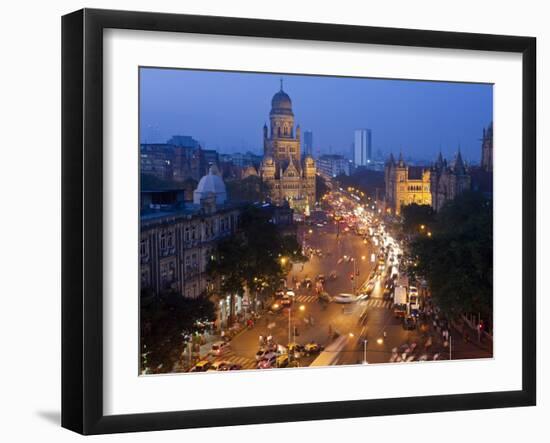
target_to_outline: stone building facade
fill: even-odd
[[[431,174],[430,185],[432,197],[432,206],[435,211],[439,211],[447,201],[452,200],[458,195],[465,191],[470,190],[471,186],[471,177],[464,164],[460,151],[459,151],[453,165],[451,166],[447,164],[447,160],[443,158],[441,153],[431,169]]]
[[[165,202],[161,205],[154,205],[150,208],[142,208],[140,219],[140,244],[139,248],[140,264],[140,281],[142,289],[149,288],[156,294],[171,290],[175,291],[188,298],[195,298],[212,288],[206,274],[206,267],[220,239],[234,234],[239,222],[240,209],[226,202],[225,187],[222,180],[211,168],[209,174],[202,178],[194,194],[194,203],[183,203],[179,201]],[[147,196],[142,196],[142,201],[147,201]]]
[[[481,153],[481,166],[482,170],[489,172],[493,172],[493,123],[491,122],[487,128],[483,128],[482,144]]]
[[[261,179],[270,187],[270,196],[273,203],[277,205],[282,205],[284,201],[288,201],[290,207],[298,212],[307,212],[315,204],[315,185],[316,167],[313,158],[307,154],[302,161],[301,154],[300,126],[295,126],[291,99],[283,90],[281,81],[281,89],[273,96],[270,117],[270,128],[265,124],[263,129],[264,155],[260,170]]]
[[[413,203],[421,205],[432,205],[431,182],[431,173],[430,168],[419,166],[410,166],[405,163],[401,154],[396,162],[392,153],[385,166],[385,195],[386,209],[397,215],[401,213],[402,207]]]

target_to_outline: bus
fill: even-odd
[[[326,347],[324,351],[320,353],[318,357],[313,361],[310,367],[318,367],[336,365],[340,359],[340,354],[346,345],[348,341],[348,335],[341,335]]]

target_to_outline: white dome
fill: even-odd
[[[195,191],[194,190],[193,200],[195,204],[200,204],[200,200],[214,194],[216,198],[216,204],[221,204],[225,203],[227,198],[226,187],[221,177],[215,172],[217,168],[215,170],[214,166],[210,166],[209,173],[201,178]]]

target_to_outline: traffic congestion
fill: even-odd
[[[378,211],[367,205],[358,203],[354,194],[341,189],[330,192],[323,197],[322,203],[297,230],[304,255],[309,259],[303,263],[295,263],[268,302],[263,312],[237,335],[212,344],[211,348],[190,371],[197,372],[285,368],[315,366],[409,362],[448,359],[452,358],[449,326],[433,320],[439,312],[430,302],[429,291],[424,281],[411,280],[407,272],[411,265],[403,245],[390,230]]]

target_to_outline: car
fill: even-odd
[[[289,362],[289,358],[288,354],[283,354],[276,357],[275,365],[279,368],[283,368],[288,366]]]
[[[285,291],[281,289],[275,292],[275,297],[277,298],[281,298],[285,295]]]
[[[212,363],[211,364],[208,370],[209,371],[219,371],[224,370],[223,368],[228,365],[231,365],[231,362],[227,361],[219,360],[221,361],[216,361]]]
[[[416,321],[413,317],[409,316],[408,316],[403,319],[403,329],[408,330],[414,330],[416,327]]]
[[[292,303],[292,299],[287,295],[285,295],[281,300],[281,302],[280,302],[283,307],[289,307]]]
[[[334,301],[338,303],[345,304],[353,303],[356,301],[356,297],[352,294],[346,293],[339,293],[338,295],[334,296]]]
[[[309,342],[311,343],[307,343],[304,347],[304,352],[309,355],[318,353],[323,351],[324,347],[319,344],[315,342]]]
[[[370,295],[373,291],[375,287],[375,283],[371,281],[367,284],[367,287],[365,288],[365,292]]]
[[[213,343],[210,351],[210,355],[217,356],[221,355],[227,351],[230,347],[230,342],[220,341]]]
[[[219,371],[227,371],[240,370],[242,369],[242,365],[236,363],[230,362],[227,363],[229,364],[224,365],[219,368]]]
[[[274,351],[272,349],[268,348],[260,348],[255,355],[256,361],[259,361],[267,356],[271,354],[274,354]]]
[[[295,297],[295,292],[289,289],[289,290],[286,291],[285,295],[289,297]]]
[[[281,302],[274,302],[270,307],[270,312],[276,313],[281,311],[283,307]]]
[[[190,372],[204,372],[208,371],[209,368],[210,370],[211,365],[210,361],[206,360],[201,360],[203,361],[199,361],[195,366],[190,369]]]
[[[289,354],[293,354],[295,355],[304,352],[304,346],[298,343],[294,342],[288,344],[286,349]]]
[[[325,281],[325,275],[323,274],[319,274],[317,277],[317,281],[321,282],[322,283],[326,282]]]
[[[336,271],[332,271],[329,276],[329,277],[331,280],[335,280],[337,278],[337,274]]]
[[[332,297],[325,291],[319,293],[318,298],[319,301],[322,302],[330,303],[332,301]]]
[[[277,358],[276,354],[275,353],[271,353],[263,358],[258,362],[257,367],[259,369],[267,369],[271,368],[276,364]]]

